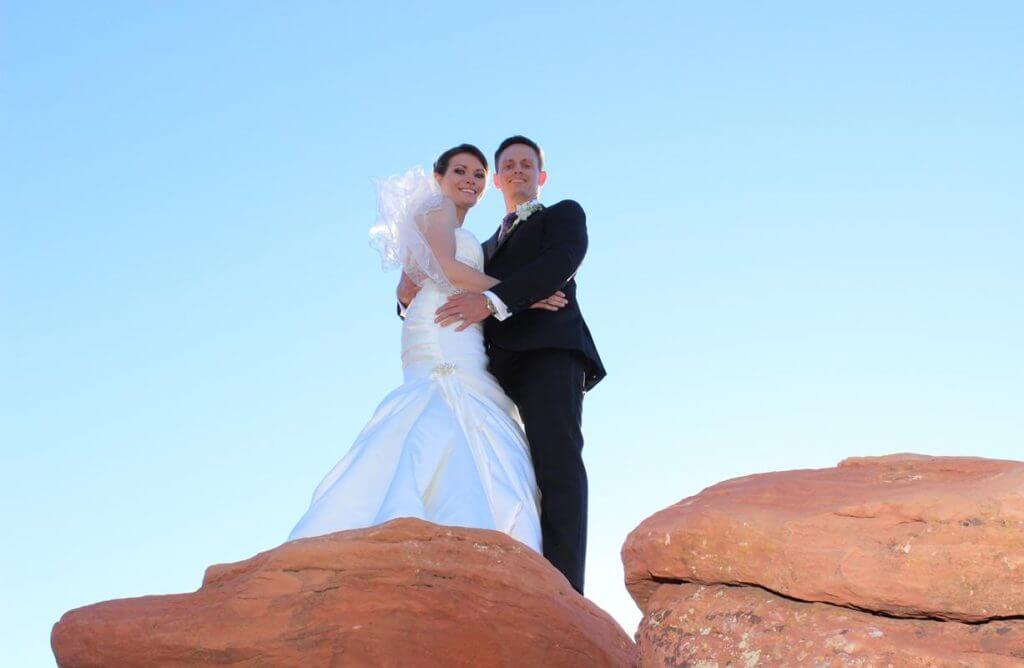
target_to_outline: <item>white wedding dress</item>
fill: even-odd
[[[434,323],[435,312],[445,301],[449,292],[428,278],[407,310],[402,331],[403,384],[385,398],[346,456],[334,467],[315,490],[310,507],[292,531],[289,540],[378,524],[399,517],[416,517],[439,524],[500,530],[540,552],[539,496],[529,452],[516,407],[486,369],[488,360],[484,349],[482,325],[476,324],[459,333],[454,326],[443,328]],[[456,234],[456,258],[482,272],[484,251],[472,233],[458,227]]]

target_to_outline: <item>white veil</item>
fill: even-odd
[[[422,227],[426,214],[441,207],[444,197],[434,179],[418,166],[403,173],[375,181],[378,199],[378,213],[376,222],[369,230],[370,245],[382,255],[382,270],[388,271],[401,266],[406,274],[418,285],[423,285],[428,279],[433,281],[445,292],[452,293],[457,291],[445,275],[437,258],[422,234]]]

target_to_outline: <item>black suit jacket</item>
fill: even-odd
[[[589,330],[579,308],[575,275],[586,254],[588,242],[585,211],[574,200],[564,200],[556,204],[536,212],[516,227],[500,247],[497,243],[497,231],[483,246],[485,257],[485,272],[502,281],[490,290],[503,301],[513,315],[502,322],[490,317],[485,322],[485,335],[488,345],[512,351],[553,348],[580,352],[587,363],[585,389],[589,390],[601,380],[606,373]],[[556,312],[528,308],[534,303],[551,295],[559,289],[566,294],[569,304]]]

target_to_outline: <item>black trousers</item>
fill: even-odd
[[[576,591],[583,594],[587,528],[587,477],[582,458],[583,439],[581,429],[583,396],[586,366],[581,354],[574,351],[547,349],[527,351],[509,351],[491,345],[489,370],[496,377],[506,393],[517,405],[524,423],[536,477],[541,494],[541,524],[544,556],[565,576]]]

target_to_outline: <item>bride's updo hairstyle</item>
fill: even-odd
[[[447,150],[442,153],[434,163],[433,168],[434,173],[443,176],[446,174],[452,157],[462,153],[468,153],[480,160],[485,170],[489,169],[487,158],[479,148],[471,144],[464,143]]]

